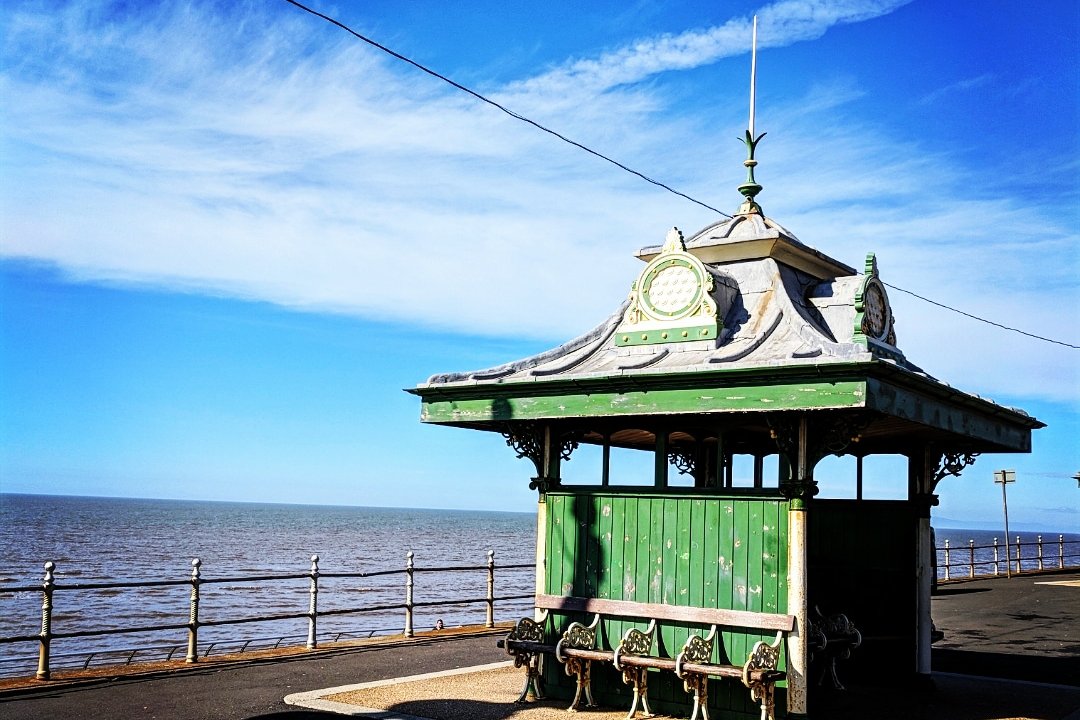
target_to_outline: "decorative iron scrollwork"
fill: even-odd
[[[543,459],[544,436],[542,428],[532,424],[521,424],[519,425],[507,425],[505,430],[501,433],[506,440],[506,444],[514,450],[517,458],[527,457],[534,463],[538,476],[544,476]]]
[[[578,449],[579,443],[578,433],[565,433],[560,436],[558,441],[559,455],[561,460],[565,461],[569,461],[574,450]]]
[[[811,438],[809,453],[815,463],[828,454],[839,456],[853,443],[859,442],[861,434],[870,423],[872,419],[867,413],[850,413],[831,417],[823,423],[815,423],[816,427],[812,427]]]
[[[686,474],[697,477],[697,464],[696,455],[692,450],[681,448],[668,448],[668,458],[671,464],[678,470],[680,474]]]
[[[976,452],[972,453],[960,452],[951,453],[949,452],[944,452],[939,460],[937,467],[934,473],[933,480],[934,486],[947,475],[957,476],[967,467],[973,464],[980,453]]]
[[[513,449],[518,458],[527,458],[533,462],[538,475],[530,481],[529,489],[538,489],[542,495],[551,487],[559,484],[559,478],[546,476],[544,464],[545,427],[536,423],[520,423],[506,426],[502,433],[507,445]],[[569,461],[573,452],[578,448],[580,435],[575,432],[557,434],[552,437],[553,450],[562,461]]]

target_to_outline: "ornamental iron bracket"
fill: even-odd
[[[808,425],[807,452],[807,462],[810,469],[828,454],[841,456],[849,449],[851,445],[860,441],[862,433],[873,419],[868,413],[849,413],[830,417],[814,418]],[[787,457],[792,467],[797,467],[799,450],[798,444],[799,422],[797,418],[782,417],[769,419],[770,435],[775,442],[779,451]]]
[[[671,464],[678,470],[680,474],[686,474],[696,478],[697,474],[697,463],[696,454],[693,449],[681,448],[668,448],[668,458]]]
[[[532,461],[536,469],[537,476],[531,479],[529,487],[544,494],[552,487],[561,484],[558,476],[551,477],[547,475],[544,456],[545,440],[545,427],[536,423],[525,423],[523,424],[507,425],[501,433],[506,440],[506,444],[513,449],[518,458],[527,458]],[[579,445],[579,433],[570,432],[552,436],[552,449],[561,461],[569,461],[573,452]]]
[[[517,458],[528,457],[534,464],[538,476],[544,476],[543,453],[544,435],[541,427],[531,424],[523,425],[509,425],[501,433],[506,440],[506,444],[514,450]]]
[[[980,453],[976,452],[943,452],[940,457],[930,480],[930,493],[934,490],[939,482],[947,476],[958,476],[967,467],[973,464]]]

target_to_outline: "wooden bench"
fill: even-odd
[[[794,617],[790,615],[565,596],[537,595],[536,606],[541,612],[541,622],[524,617],[500,644],[514,657],[517,666],[526,668],[526,684],[518,701],[544,697],[540,682],[540,656],[551,653],[561,662],[567,675],[577,677],[577,689],[569,710],[577,710],[584,694],[587,706],[594,706],[591,689],[591,666],[593,662],[611,663],[623,676],[624,682],[633,686],[633,701],[627,718],[635,718],[639,705],[647,716],[651,714],[647,694],[649,669],[674,672],[693,696],[692,720],[708,720],[707,699],[707,682],[710,677],[739,679],[751,692],[751,697],[760,704],[763,720],[774,718],[774,685],[787,674],[777,669],[783,636],[794,628]],[[756,642],[743,666],[711,663],[718,627],[733,627],[776,632],[774,643]],[[692,635],[674,659],[651,654],[659,622],[699,625],[710,628],[708,636]],[[598,629],[601,619],[606,617],[632,620],[649,624],[645,631],[634,628],[628,629],[614,651],[598,647]],[[554,644],[546,637],[544,627],[551,611],[593,615],[590,625],[572,622]]]

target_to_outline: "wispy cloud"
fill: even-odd
[[[643,39],[592,58],[576,59],[540,75],[511,85],[506,91],[511,96],[530,96],[557,97],[566,93],[595,95],[616,87],[638,83],[662,72],[692,69],[750,51],[751,16],[731,19],[722,25]],[[911,0],[782,0],[763,7],[757,11],[759,23],[759,48],[780,47],[817,38],[836,25],[859,22],[890,13]]]
[[[139,283],[254,298],[311,310],[360,314],[469,331],[563,340],[601,320],[621,301],[638,269],[632,250],[658,241],[673,223],[691,231],[714,219],[703,210],[642,183],[391,61],[297,13],[271,13],[261,3],[237,7],[193,3],[119,12],[104,4],[71,5],[42,15],[15,11],[6,25],[0,95],[20,99],[4,111],[1,253],[55,262],[78,280]],[[990,317],[1053,336],[1080,339],[1076,314],[1045,314],[1047,285],[1059,287],[1056,303],[1077,303],[1075,229],[1030,198],[973,196],[971,172],[931,149],[852,118],[836,122],[863,89],[843,80],[823,83],[773,109],[762,200],[768,212],[810,243],[855,266],[867,250],[877,250],[886,280]],[[639,41],[494,90],[559,121],[559,129],[576,138],[603,137],[610,152],[720,207],[737,207],[742,158],[735,142],[744,119],[708,117],[673,107],[647,80],[661,72],[700,66],[747,50],[746,17],[712,28]],[[1074,354],[1000,334],[894,294],[903,345],[913,360],[980,393],[1080,399]],[[837,24],[875,17],[898,7],[898,2],[776,2],[759,10],[763,46],[813,39]],[[1017,241],[1037,249],[1046,262],[1022,267],[1014,262]],[[995,357],[1008,345],[1009,363],[970,365],[969,357]]]
[[[927,94],[921,98],[919,102],[924,105],[936,103],[943,98],[958,92],[965,92],[975,88],[983,87],[991,83],[995,80],[995,76],[989,73],[985,73],[978,76],[961,80],[939,88]]]

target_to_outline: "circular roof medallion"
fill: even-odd
[[[657,319],[674,319],[687,316],[697,309],[702,299],[703,276],[699,268],[686,258],[668,256],[656,262],[643,273],[640,291],[641,306],[647,313]]]

